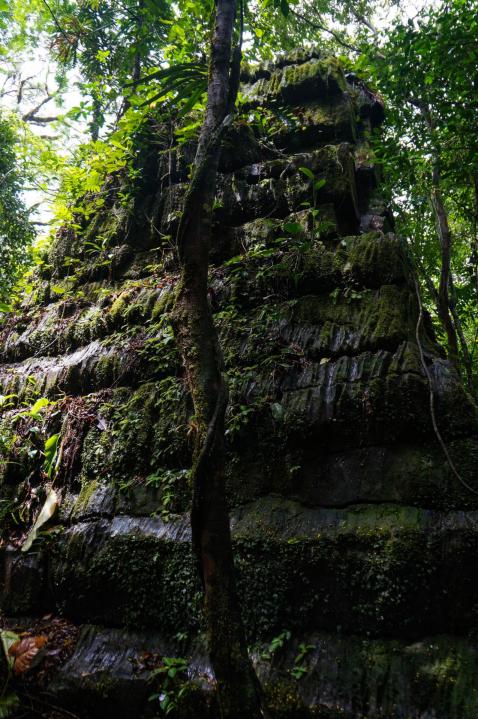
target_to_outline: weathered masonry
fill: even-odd
[[[228,418],[229,494],[243,616],[260,675],[278,716],[408,719],[475,719],[478,715],[478,574],[478,500],[453,477],[431,427],[428,384],[416,340],[418,312],[411,267],[381,198],[368,139],[384,118],[381,102],[354,77],[346,78],[338,61],[313,53],[288,57],[244,72],[242,92],[255,123],[237,122],[224,142],[216,204],[210,292],[228,369],[232,400]],[[123,202],[114,194],[81,232],[66,228],[59,234],[20,314],[6,320],[1,328],[0,393],[10,395],[0,419],[2,548],[1,599],[3,613],[15,624],[22,618],[58,613],[80,627],[79,639],[68,660],[51,672],[49,691],[84,718],[151,716],[149,670],[141,660],[145,652],[188,658],[191,677],[208,680],[201,640],[200,597],[190,552],[188,518],[188,478],[194,420],[168,318],[177,277],[174,240],[195,142],[173,145],[169,128],[155,120],[138,141],[139,176]],[[450,452],[466,481],[478,487],[478,412],[436,342],[428,320],[419,335],[432,380],[438,422]],[[27,553],[21,553],[22,535],[41,508],[53,477],[61,502],[56,516]],[[58,451],[48,479],[43,453],[45,439],[58,433]],[[27,409],[43,396],[54,402],[30,415]],[[196,698],[192,716],[210,711]],[[274,652],[264,650],[280,634],[282,646]]]

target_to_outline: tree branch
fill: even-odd
[[[361,23],[365,25],[375,36],[379,35],[378,29],[362,14],[357,11],[352,7],[350,9],[355,18]]]
[[[356,53],[361,54],[361,50],[357,47],[343,40],[337,32],[329,28],[321,22],[314,21],[310,20],[304,16],[296,10],[291,6],[289,6],[290,12],[296,17],[303,22],[314,28],[327,33],[333,36],[337,43],[343,47],[352,51]]]
[[[37,114],[42,107],[43,107],[54,98],[56,93],[51,94],[47,92],[47,96],[39,103],[33,108],[27,112],[21,117],[24,122],[32,122],[40,124],[44,124],[52,121],[58,119],[56,116],[55,118],[49,117],[37,117]]]

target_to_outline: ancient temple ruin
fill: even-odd
[[[356,77],[346,76],[337,60],[312,52],[280,57],[276,63],[243,70],[242,99],[246,120],[237,121],[224,141],[216,203],[210,294],[227,366],[232,400],[228,416],[228,491],[243,617],[258,672],[277,717],[475,719],[478,715],[478,646],[474,638],[478,627],[478,499],[455,478],[432,429],[430,388],[442,436],[465,481],[478,488],[478,428],[476,408],[436,341],[428,318],[417,331],[418,305],[406,242],[393,234],[393,222],[382,199],[369,138],[383,121],[383,104]],[[195,420],[168,318],[177,279],[174,239],[194,151],[193,139],[177,145],[159,118],[138,140],[139,177],[125,200],[116,193],[79,231],[67,227],[59,233],[22,309],[1,324],[0,393],[7,397],[0,420],[2,541],[1,608],[9,626],[27,626],[32,617],[61,616],[78,628],[78,638],[48,676],[48,690],[56,703],[87,717],[151,717],[148,655],[187,657],[189,675],[198,685],[193,709],[184,708],[184,717],[213,716],[209,672],[202,641],[201,598],[190,550],[188,477]],[[60,500],[58,510],[27,553],[20,548],[53,483]],[[54,454],[45,458],[45,440],[57,436]],[[433,382],[431,389],[421,361],[417,335]],[[52,403],[28,414],[40,397]]]

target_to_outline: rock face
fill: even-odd
[[[280,58],[276,64],[244,70],[242,91],[251,122],[238,121],[224,142],[216,204],[210,293],[228,370],[232,401],[228,417],[228,487],[243,616],[260,675],[277,716],[475,719],[478,714],[477,670],[478,582],[474,573],[478,548],[478,499],[454,478],[434,435],[429,408],[430,390],[417,347],[417,302],[406,247],[396,236],[380,194],[368,139],[383,118],[381,102],[356,79],[346,78],[338,62],[314,52]],[[9,617],[58,613],[83,626],[75,652],[48,687],[62,703],[84,716],[151,716],[149,672],[141,656],[186,656],[190,675],[204,685],[211,678],[202,647],[201,601],[190,550],[188,473],[195,422],[168,318],[177,277],[173,243],[195,142],[169,148],[166,129],[155,124],[138,149],[139,176],[124,202],[114,195],[77,236],[72,228],[60,233],[22,311],[3,323],[0,383],[4,411],[0,418],[2,549],[2,611]],[[478,413],[434,338],[428,321],[418,335],[431,376],[439,427],[464,480],[478,488]],[[27,554],[20,551],[23,534],[40,509],[51,480],[61,498],[58,513]],[[206,693],[182,710],[185,716],[215,713]],[[56,452],[44,453],[44,441],[57,435]]]

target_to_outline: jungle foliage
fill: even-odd
[[[0,0],[4,116],[0,124],[0,313],[7,316],[14,299],[22,299],[32,287],[18,281],[31,256],[44,270],[50,259],[44,251],[28,253],[34,234],[21,194],[23,189],[54,197],[46,220],[51,236],[67,233],[99,262],[110,263],[115,234],[96,233],[95,218],[114,210],[118,217],[134,215],[136,197],[143,180],[141,158],[146,134],[154,128],[159,154],[193,140],[198,149],[189,166],[189,188],[178,218],[177,236],[159,238],[175,245],[180,277],[170,317],[194,407],[191,525],[194,551],[203,585],[210,654],[217,681],[222,717],[262,717],[261,692],[249,659],[236,591],[225,485],[225,418],[228,401],[227,381],[208,291],[209,250],[223,132],[234,116],[266,140],[282,110],[253,112],[240,95],[240,72],[256,61],[274,58],[279,51],[312,44],[337,55],[359,83],[363,80],[382,97],[388,109],[387,130],[372,140],[376,162],[381,163],[398,232],[407,242],[423,296],[451,362],[461,371],[470,391],[475,393],[478,283],[478,169],[476,132],[477,32],[477,0],[457,0],[425,5],[414,18],[406,18],[406,9],[391,3],[387,10],[397,19],[375,26],[380,4],[327,0],[263,0],[251,2],[228,0],[122,0],[117,3],[94,0],[33,0],[28,11],[16,0]],[[32,56],[44,51],[47,66],[43,79],[28,74]],[[322,186],[309,168],[298,168],[311,182],[313,199]],[[71,292],[65,286],[51,286],[51,292]],[[312,214],[314,240],[316,215]]]
[[[477,336],[476,311],[478,296],[478,144],[477,133],[478,117],[477,90],[478,50],[476,44],[478,34],[477,3],[458,0],[436,8],[426,8],[412,21],[398,25],[389,32],[378,56],[370,52],[357,61],[357,70],[366,69],[385,99],[388,108],[385,138],[376,142],[377,154],[383,165],[389,196],[400,233],[408,240],[420,276],[428,307],[435,316],[437,332],[451,354],[458,355],[470,388],[473,392],[476,384],[476,344]]]
[[[39,217],[50,225],[51,236],[66,222],[78,225],[104,205],[113,187],[112,176],[122,175],[120,192],[126,213],[131,209],[131,185],[138,173],[135,150],[145,124],[171,122],[177,142],[197,136],[205,107],[208,47],[214,4],[208,0],[182,0],[175,4],[162,0],[123,0],[119,3],[61,0],[35,0],[26,7],[15,0],[4,0],[0,7],[0,39],[3,59],[1,101],[4,111],[2,125],[4,176],[2,191],[6,232],[2,236],[2,300],[8,300],[28,255],[27,249],[33,237],[20,189],[36,189],[30,220],[38,220],[38,201],[51,208]],[[244,4],[243,65],[273,57],[276,52],[315,43],[324,51],[338,54],[349,69],[378,90],[387,106],[386,130],[375,141],[376,161],[381,161],[398,232],[406,239],[415,262],[426,307],[434,316],[436,331],[473,391],[477,367],[478,235],[477,124],[476,81],[478,65],[476,0],[425,3],[415,17],[407,17],[407,8],[393,2],[387,6],[388,20],[380,19],[381,4],[356,2],[266,0]],[[45,76],[30,75],[31,59],[39,54],[45,58]],[[248,116],[246,121],[260,123],[260,119]],[[108,238],[99,238],[100,245],[108,245]],[[437,211],[437,198],[440,204],[441,228]]]
[[[8,119],[0,115],[0,309],[7,310],[13,286],[16,281],[28,265],[28,248],[33,238],[33,229],[29,221],[27,212],[21,197],[22,179],[17,163],[15,151],[16,136],[15,131]]]

